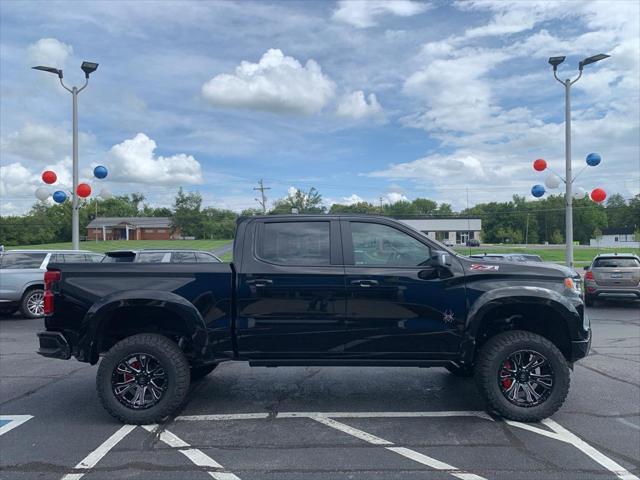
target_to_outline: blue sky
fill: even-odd
[[[178,187],[202,192],[206,205],[238,210],[257,206],[252,188],[264,177],[270,202],[285,195],[290,187],[317,187],[328,204],[426,197],[464,209],[469,188],[470,203],[508,199],[514,194],[527,195],[533,183],[544,183],[544,176],[530,168],[534,158],[544,157],[557,172],[564,166],[563,87],[554,80],[546,58],[552,55],[568,55],[560,76],[576,75],[578,60],[598,52],[612,57],[588,68],[573,90],[574,165],[581,169],[588,152],[600,152],[604,163],[583,173],[576,185],[588,190],[599,186],[628,198],[638,193],[640,182],[640,5],[637,1],[593,2],[511,1],[423,2],[415,1],[277,2],[108,2],[2,2],[0,53],[1,214],[22,213],[32,205],[42,170],[53,167],[63,190],[70,184],[71,99],[53,76],[30,70],[31,65],[44,64],[64,68],[66,82],[80,84],[82,59],[101,64],[80,96],[80,175],[98,191],[104,187],[115,193],[143,192],[152,205],[170,205]],[[111,174],[105,182],[91,179],[91,167],[106,164]]]

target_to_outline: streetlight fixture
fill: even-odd
[[[79,214],[78,210],[79,206],[78,195],[77,191],[78,185],[78,125],[77,102],[77,97],[80,92],[85,89],[88,83],[89,75],[97,69],[98,63],[83,61],[81,68],[85,74],[85,81],[83,86],[79,88],[75,86],[69,88],[63,82],[63,70],[51,67],[41,66],[32,67],[33,69],[55,74],[57,75],[63,88],[72,94],[73,102],[73,118],[72,122],[73,128],[73,176],[72,199],[72,249],[79,250]]]
[[[566,187],[565,194],[566,222],[565,227],[566,233],[565,237],[566,243],[566,265],[573,268],[573,239],[572,184],[574,180],[572,175],[571,156],[571,109],[570,92],[571,86],[577,82],[582,76],[584,66],[608,58],[610,55],[602,54],[598,54],[587,58],[579,62],[579,74],[575,80],[567,79],[563,81],[557,76],[557,67],[565,61],[565,56],[550,57],[548,61],[553,67],[554,78],[565,87],[565,183]]]

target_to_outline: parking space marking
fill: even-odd
[[[75,469],[86,470],[93,468],[103,457],[136,427],[136,425],[125,425],[112,435],[102,444],[75,466]],[[79,473],[73,473],[65,475],[61,480],[79,480],[86,472]]]
[[[634,429],[639,430],[640,430],[640,426],[637,425],[623,418],[618,418],[617,420],[621,423]]]
[[[398,454],[436,470],[444,471],[462,480],[487,480],[482,477],[477,475],[465,472],[453,466],[428,456],[404,447],[393,447],[394,443],[332,419],[322,416],[311,416],[310,418],[318,422],[353,436],[369,443],[383,446],[388,450]]]
[[[0,415],[0,436],[8,432],[21,425],[34,417],[31,415]]]
[[[223,466],[200,450],[192,447],[182,439],[167,430],[161,430],[159,437],[160,440],[171,447],[175,448],[197,466],[207,468],[212,468],[224,470]],[[209,470],[207,473],[217,480],[239,480],[241,479],[231,472],[219,471],[213,471]],[[158,432],[159,425],[146,425],[142,427],[149,432]]]
[[[175,421],[214,421],[237,420],[246,420],[276,418],[313,418],[317,417],[336,418],[399,418],[432,417],[436,418],[445,417],[476,417],[485,419],[491,421],[495,421],[486,412],[480,411],[410,411],[406,412],[396,411],[398,412],[391,411],[387,412],[279,412],[275,414],[263,413],[218,414],[200,415],[185,415],[176,417]]]
[[[637,476],[631,473],[612,459],[603,454],[574,434],[563,427],[552,419],[545,419],[540,422],[545,425],[553,431],[553,433],[528,424],[508,420],[504,420],[507,424],[564,442],[573,446],[588,456],[611,472],[622,480],[640,480]]]

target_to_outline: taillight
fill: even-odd
[[[59,282],[61,278],[61,272],[57,270],[51,270],[45,272],[44,277],[44,286],[45,288],[43,301],[44,305],[44,315],[51,315],[54,310],[54,301],[53,284]]]
[[[585,280],[594,280],[594,276],[592,271],[587,271],[585,274]]]

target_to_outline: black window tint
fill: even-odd
[[[430,248],[409,235],[395,228],[385,225],[370,223],[352,222],[351,226],[355,265],[374,266],[406,267],[423,266],[431,257]]]
[[[197,262],[202,263],[218,263],[218,260],[212,255],[207,254],[207,253],[200,252],[196,252],[196,254]]]
[[[175,263],[189,263],[196,262],[195,252],[173,252],[171,261]]]
[[[263,260],[274,263],[292,265],[307,265],[311,266],[330,265],[330,222],[323,221],[315,222],[292,222],[264,223],[260,243],[258,247],[258,256]]]
[[[137,262],[144,263],[161,263],[165,255],[165,252],[143,252],[138,254]]]
[[[7,252],[3,254],[1,266],[2,269],[18,269],[39,268],[46,256],[46,253],[29,253]]]

